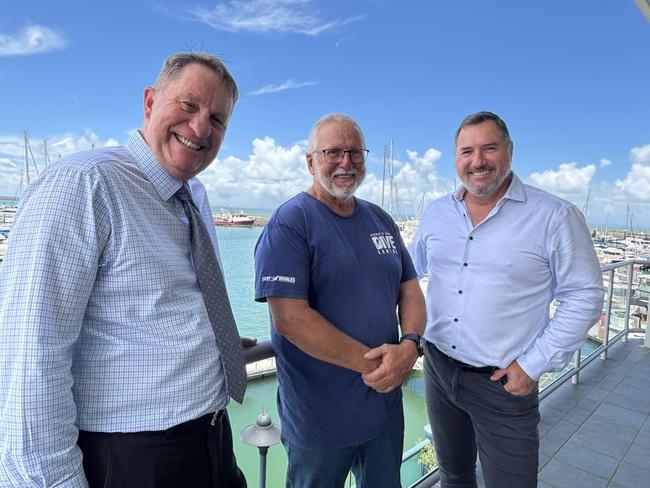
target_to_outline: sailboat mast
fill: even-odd
[[[44,161],[46,169],[48,167],[50,162],[49,160],[49,156],[47,150],[47,140],[44,139],[43,141],[44,147]]]
[[[30,184],[29,171],[29,163],[28,148],[27,135],[27,131],[24,131],[24,148],[25,164],[25,168],[26,182],[28,186]]]
[[[384,143],[383,162],[383,168],[382,183],[381,204],[382,210],[384,207],[385,184],[386,173],[387,155],[387,147]]]
[[[394,188],[393,184],[394,184],[394,170],[393,147],[393,139],[390,139],[390,158],[389,175],[390,182],[389,189],[390,193],[389,202],[389,214],[393,215],[392,214],[393,194]]]

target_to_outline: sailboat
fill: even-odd
[[[24,167],[19,184],[13,199],[14,203],[7,205],[0,206],[0,234],[7,236],[11,225],[15,217],[17,210],[17,204],[23,191],[31,182],[30,162],[37,177],[40,175],[39,169],[27,136],[27,131],[24,132]],[[45,155],[46,165],[48,161],[47,146],[45,146]]]
[[[382,181],[381,207],[396,219],[403,240],[408,245],[415,233],[419,225],[423,205],[424,193],[414,214],[405,210],[399,196],[398,186],[396,181],[394,169],[394,140],[390,139],[389,144],[384,146],[384,159]],[[403,172],[402,174],[411,202],[414,202],[411,193],[410,187]],[[387,184],[388,182],[388,197],[386,202]]]

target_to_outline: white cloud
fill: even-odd
[[[292,80],[288,80],[280,84],[271,84],[250,92],[248,92],[248,95],[259,95],[271,93],[275,93],[287,90],[299,88],[307,86],[312,86],[318,84],[314,81],[300,82],[295,82]]]
[[[311,182],[311,176],[307,170],[304,154],[306,143],[302,142],[286,147],[277,144],[273,137],[255,138],[252,143],[252,152],[245,160],[235,156],[216,161],[199,176],[210,196],[211,204],[216,205],[272,208],[277,206],[295,194],[308,188]]]
[[[583,167],[578,167],[576,162],[560,164],[559,169],[555,170],[550,169],[542,172],[535,172],[530,175],[529,182],[533,185],[538,186],[554,194],[565,196],[569,194],[586,194],[588,190],[592,178],[596,171],[596,167],[593,163]]]
[[[548,170],[532,174],[528,180],[531,184],[542,187],[550,192],[566,198],[582,209],[587,211],[587,220],[591,225],[621,227],[625,224],[628,208],[634,214],[634,227],[650,228],[650,144],[630,149],[630,158],[632,164],[625,178],[614,181],[593,181],[593,176],[596,172],[596,164],[580,167],[575,163],[568,163],[560,165],[558,170]],[[612,162],[607,159],[600,159],[600,167],[606,167]]]
[[[21,30],[17,35],[13,36],[12,35],[0,34],[0,56],[8,56],[27,55],[50,52],[51,51],[64,49],[67,43],[62,34],[53,29],[47,27],[36,25],[28,25]]]
[[[348,38],[344,37],[340,38],[335,42],[335,47],[337,47],[337,48],[342,44],[348,41]]]
[[[312,182],[312,177],[307,170],[305,156],[306,140],[287,147],[280,145],[271,137],[255,138],[252,144],[252,152],[244,159],[233,156],[215,162],[199,176],[207,188],[213,206],[225,206],[274,208],[301,191],[307,190]],[[438,190],[441,185],[436,174],[435,165],[442,155],[435,149],[429,149],[421,155],[414,151],[408,151],[408,161],[395,160],[393,210],[404,215],[413,215],[424,197],[425,202],[446,192],[450,189]],[[366,178],[356,194],[360,197],[381,204],[382,188],[381,170],[379,177],[368,171]],[[390,191],[388,181],[384,189],[385,208],[389,206]],[[372,167],[376,167],[377,161],[372,160],[367,163],[368,170]]]
[[[15,194],[21,181],[25,165],[24,136],[0,136],[0,194],[7,195]],[[76,152],[101,147],[119,145],[118,141],[113,138],[102,140],[93,131],[86,129],[82,135],[72,135],[52,136],[47,138],[47,154],[50,163]],[[29,137],[29,143],[34,160],[29,159],[29,169],[31,178],[36,177],[37,171],[34,167],[34,161],[40,172],[46,165],[43,140],[42,138]]]
[[[2,177],[3,184],[0,188],[0,194],[10,196],[16,196],[20,185],[22,170],[17,167],[16,163],[9,158],[0,156],[0,174]]]
[[[617,180],[615,184],[620,189],[633,198],[641,201],[650,202],[650,144],[639,147],[635,147],[630,150],[630,158],[632,161],[632,165],[624,180]]]
[[[650,144],[646,145],[632,148],[630,152],[630,157],[633,163],[633,164],[637,164],[641,165],[650,166]]]
[[[313,36],[318,35],[334,27],[343,25],[362,19],[362,15],[329,21],[322,20],[312,0],[254,0],[250,1],[236,0],[232,1],[219,3],[211,10],[197,7],[189,12],[193,19],[205,23],[218,30],[233,32],[246,31],[256,33],[268,33],[272,32],[287,33],[296,33]]]
[[[109,138],[103,141],[93,131],[86,129],[83,135],[79,136],[73,135],[67,135],[53,138],[48,144],[48,150],[51,159],[57,159],[79,151],[89,150],[93,148],[116,146],[120,143],[113,138]]]

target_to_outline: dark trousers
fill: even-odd
[[[213,414],[180,424],[164,431],[125,433],[103,433],[80,431],[78,444],[83,454],[83,467],[91,488],[177,488],[183,487],[202,488],[245,488],[247,484],[242,472],[238,469],[232,447],[232,435],[227,413],[225,409],[217,414],[212,426]]]
[[[476,457],[478,452],[486,488],[535,488],[537,484],[539,437],[538,430],[539,416],[537,388],[527,396],[519,397],[508,393],[500,382],[489,380],[490,373],[473,371],[454,364],[431,344],[427,342],[425,350],[424,368],[425,380],[425,396],[438,462],[440,466],[442,488],[476,488]]]

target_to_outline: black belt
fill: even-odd
[[[430,343],[434,350],[443,358],[448,362],[462,370],[472,372],[487,374],[491,374],[500,368],[496,366],[485,366],[481,367],[473,366],[453,358],[447,355],[441,351],[432,343]]]

